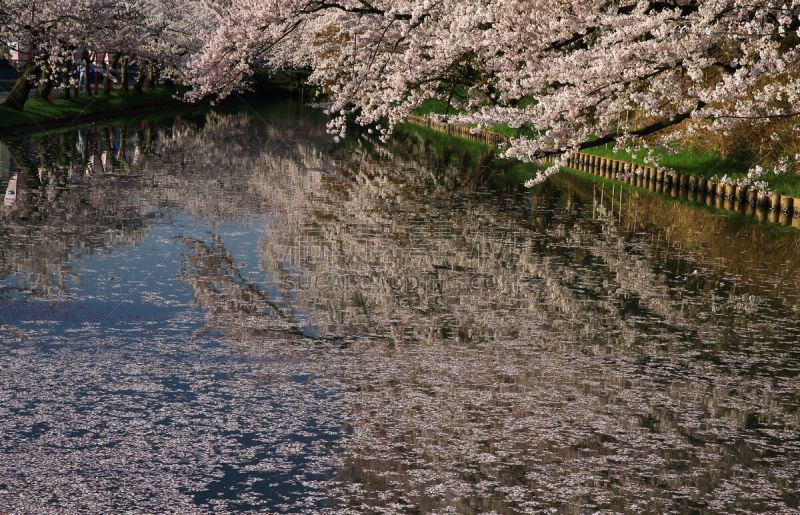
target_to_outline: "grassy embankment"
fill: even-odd
[[[750,227],[760,223],[757,218],[724,208],[711,206],[681,197],[673,197],[669,195],[639,195],[644,189],[638,186],[565,168],[561,173],[551,178],[551,183],[577,192],[584,202],[592,203],[593,184],[606,186],[606,201],[613,203],[611,197],[612,185],[619,192],[626,191],[626,203],[633,202],[636,221],[643,223],[651,223],[670,232],[673,240],[682,239],[685,245],[708,250],[711,255],[725,255],[730,252],[730,241],[741,242],[741,238],[718,238],[718,234],[744,234]],[[535,173],[535,165],[514,160],[500,160],[495,157],[497,150],[487,144],[411,123],[397,126],[396,136],[408,143],[423,146],[428,157],[438,160],[438,164],[458,166],[462,174],[459,178],[460,185],[487,186],[492,189],[518,188]],[[795,249],[794,240],[776,239],[779,234],[797,236],[797,229],[770,223],[770,231],[747,233],[751,237],[758,239],[760,244],[746,247],[754,251],[753,256],[758,256],[765,247],[773,250],[759,258],[777,261],[784,258],[791,249]],[[547,184],[534,189],[532,195],[540,194]]]
[[[10,134],[47,129],[61,125],[101,118],[109,115],[125,113],[137,113],[150,108],[172,105],[179,105],[180,101],[173,97],[177,91],[173,88],[160,86],[152,89],[146,89],[140,93],[131,91],[127,93],[117,92],[90,96],[82,95],[76,98],[58,98],[49,103],[40,99],[30,99],[23,110],[16,110],[0,105],[0,134]]]
[[[443,163],[462,167],[465,171],[465,175],[461,178],[468,183],[483,184],[496,189],[519,185],[536,175],[537,166],[530,163],[524,163],[517,160],[500,159],[496,157],[494,148],[484,143],[444,133],[437,130],[409,123],[398,125],[398,133],[412,138],[416,141],[423,141]]]
[[[655,150],[661,166],[672,169],[680,173],[707,178],[726,175],[732,178],[743,178],[750,167],[757,163],[753,158],[724,156],[710,152],[689,148]],[[783,195],[800,196],[800,176],[767,174],[760,179],[768,183],[771,189]],[[637,154],[625,151],[614,151],[611,144],[587,149],[585,153],[646,165],[643,153]],[[447,102],[436,99],[431,99],[413,113],[421,116],[431,114],[444,114],[447,109]],[[517,129],[504,125],[490,127],[488,131],[512,137],[533,134],[532,129],[525,127]],[[456,112],[450,107],[450,114]]]

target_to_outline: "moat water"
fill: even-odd
[[[797,511],[800,505],[800,232],[725,215],[646,193],[609,189],[564,173],[529,191],[519,185],[512,170],[478,145],[435,138],[416,129],[401,130],[386,144],[363,134],[334,145],[321,113],[287,102],[260,108],[184,114],[111,126],[91,126],[5,141],[0,149],[0,190],[16,189],[0,206],[0,513],[180,512],[469,512],[595,511],[664,512]]]

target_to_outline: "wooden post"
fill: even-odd
[[[725,185],[724,190],[724,194],[726,198],[730,198],[731,199],[735,198],[735,187],[734,185],[729,183]]]
[[[793,211],[794,200],[792,197],[784,196],[781,199],[781,211],[784,213],[789,214]]]
[[[747,190],[746,186],[737,185],[735,191],[734,195],[735,199],[738,203],[742,203],[745,199],[746,197],[746,190]]]
[[[794,197],[792,204],[792,216],[791,225],[796,228],[800,228],[800,197]]]
[[[781,197],[778,193],[774,193],[770,196],[769,201],[769,208],[773,211],[780,211],[781,201]]]

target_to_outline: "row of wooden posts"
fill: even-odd
[[[663,193],[669,193],[673,196],[696,201],[703,201],[709,205],[757,216],[758,211],[763,211],[789,215],[794,214],[800,219],[800,198],[773,193],[767,194],[746,186],[669,171],[663,169],[590,154],[583,152],[578,152],[571,155],[567,161],[567,167],[575,170]],[[556,158],[548,157],[547,162],[553,162]]]
[[[660,168],[590,154],[583,152],[572,153],[567,162],[567,168],[621,182],[671,196],[705,204],[712,207],[734,211],[761,219],[800,227],[800,198],[773,193],[768,194],[743,186],[721,181],[668,171]],[[465,124],[448,124],[425,117],[411,116],[409,122],[461,137],[495,146],[508,142],[510,137],[484,130],[479,130]],[[549,156],[544,160],[549,163],[555,162],[556,156]]]

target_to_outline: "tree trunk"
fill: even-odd
[[[445,111],[445,115],[448,115],[450,110],[452,101],[455,91],[456,87],[456,83],[454,81],[453,83],[447,101],[446,109]]]
[[[106,73],[103,82],[103,89],[105,94],[110,94],[113,90],[113,85],[114,83],[111,78],[112,74],[116,71],[121,57],[119,53],[115,53],[112,58],[110,65],[106,70]]]
[[[83,66],[85,71],[84,74],[84,91],[87,96],[92,96],[91,82],[90,78],[91,64],[91,60],[89,52],[84,52]]]
[[[129,90],[129,79],[128,68],[129,62],[127,57],[123,57],[120,62],[120,78],[122,91],[126,94]]]
[[[75,83],[73,92],[74,94],[74,98],[78,98],[80,95],[80,88],[79,83],[80,79],[80,75],[78,72],[78,78],[76,82]],[[79,63],[75,62],[73,62],[75,69],[78,69]],[[68,89],[72,90],[72,86]]]
[[[134,87],[135,92],[140,93],[143,91],[144,83],[147,77],[148,64],[140,64],[137,74],[136,81]]]
[[[151,64],[148,68],[148,89],[152,89],[156,87],[159,79],[159,72],[158,68],[155,64]]]
[[[49,102],[50,100],[50,95],[53,89],[53,84],[52,80],[48,79],[40,79],[39,86],[38,84],[36,95],[39,99]]]
[[[26,102],[33,87],[31,80],[36,74],[37,68],[31,58],[23,70],[22,70],[6,100],[5,99],[4,105],[13,109],[22,110]]]

